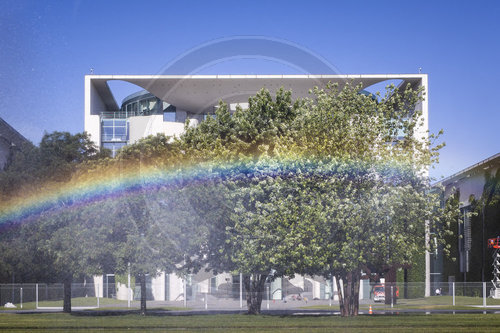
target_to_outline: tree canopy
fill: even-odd
[[[291,92],[280,88],[273,97],[265,88],[249,99],[248,109],[238,108],[233,114],[222,101],[213,115],[195,127],[188,127],[180,138],[172,139],[161,135],[149,137],[122,149],[116,159],[100,158],[85,135],[73,137],[60,133],[45,136],[40,147],[19,157],[6,178],[10,178],[32,159],[39,160],[42,167],[44,177],[53,182],[65,181],[91,183],[97,176],[112,180],[99,199],[84,206],[57,212],[42,213],[35,228],[54,228],[51,234],[40,229],[30,235],[47,239],[45,255],[53,257],[51,262],[73,272],[96,272],[107,267],[123,273],[129,264],[141,280],[143,305],[145,313],[145,274],[156,275],[160,270],[184,273],[202,268],[219,272],[243,273],[249,313],[259,313],[265,281],[285,275],[303,274],[337,278],[342,316],[357,315],[359,282],[365,272],[387,273],[398,265],[411,264],[425,249],[426,224],[430,229],[444,218],[437,195],[430,192],[426,172],[436,160],[440,145],[434,145],[435,137],[421,132],[422,116],[419,105],[423,98],[422,91],[391,86],[385,96],[360,94],[361,87],[347,83],[342,87],[330,84],[324,89],[314,89],[310,99],[293,100]],[[69,248],[71,241],[91,242],[82,247]],[[91,264],[82,268],[81,260]],[[50,157],[47,161],[42,150]],[[84,254],[75,258],[78,251]]]

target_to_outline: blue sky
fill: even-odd
[[[253,1],[249,2],[225,1],[94,1],[87,0],[46,1],[3,0],[0,4],[0,116],[33,142],[38,143],[44,131],[65,130],[75,133],[83,130],[84,77],[93,67],[95,74],[158,74],[171,61],[191,49],[214,40],[236,36],[262,36],[292,42],[325,59],[344,74],[417,73],[420,66],[429,76],[429,123],[432,133],[444,129],[443,139],[448,145],[441,152],[440,163],[432,173],[434,177],[447,176],[500,151],[500,107],[497,101],[500,51],[500,1],[414,1],[337,1]],[[286,74],[301,73],[282,62],[263,59],[235,59],[218,63],[202,70],[199,74]],[[136,88],[115,84],[118,101]]]

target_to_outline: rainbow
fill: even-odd
[[[330,159],[328,161],[308,158],[290,159],[282,159],[265,158],[257,160],[252,160],[227,163],[207,162],[196,165],[185,165],[167,168],[160,168],[156,166],[142,166],[138,169],[126,171],[122,168],[106,172],[93,171],[88,173],[84,176],[63,184],[45,184],[36,194],[31,193],[21,194],[1,204],[0,209],[0,225],[13,225],[21,223],[47,211],[58,211],[87,205],[104,200],[111,200],[141,192],[146,193],[162,188],[197,184],[224,180],[229,178],[233,180],[266,177],[288,177],[299,174],[309,178],[314,175],[331,176],[338,174],[345,174],[354,170],[368,170],[374,166],[358,161],[343,162]],[[382,163],[378,166],[394,174],[403,174],[406,167],[393,163]]]

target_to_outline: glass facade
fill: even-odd
[[[146,91],[140,91],[125,98],[119,111],[109,111],[101,112],[101,145],[103,148],[110,149],[114,158],[119,150],[129,142],[129,117],[156,115],[163,115],[163,122],[176,122],[176,110],[175,106],[167,104],[152,94]]]
[[[176,112],[174,111],[163,112],[163,121],[166,122],[175,122],[176,118]]]
[[[127,141],[128,139],[128,121],[125,119],[102,119],[102,131],[101,138],[102,142],[106,142]]]
[[[115,157],[119,149],[120,149],[126,145],[126,142],[103,142],[102,145],[103,148],[111,150],[112,154],[112,157]]]
[[[101,118],[101,141],[103,147],[112,151],[112,156],[115,157],[118,150],[127,144],[129,137],[129,124],[127,119],[111,119]]]
[[[163,111],[163,102],[158,98],[150,93],[144,91],[140,93],[135,94],[128,98],[124,100],[120,111],[125,111],[139,116],[142,115],[146,115],[161,114]]]

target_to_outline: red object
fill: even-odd
[[[498,236],[495,238],[488,239],[488,248],[491,248],[500,249],[500,236]]]

